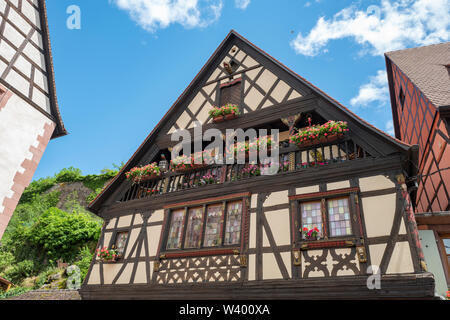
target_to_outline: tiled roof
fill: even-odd
[[[408,49],[385,53],[387,57],[404,72],[407,77],[415,84],[436,107],[445,106],[450,105],[450,66],[446,67],[450,62],[450,42],[447,42],[438,44]]]

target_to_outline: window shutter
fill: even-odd
[[[226,85],[221,88],[220,99],[220,106],[223,106],[229,103],[234,104],[240,106],[241,102],[241,80],[236,82],[229,85]]]

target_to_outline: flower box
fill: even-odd
[[[112,249],[107,249],[107,247],[104,247],[100,249],[97,249],[97,255],[99,259],[103,262],[116,262],[121,256],[116,250]]]
[[[232,120],[238,117],[238,115],[234,113],[230,114],[227,114],[223,116],[218,116],[213,118],[213,122],[216,123],[218,123],[229,120]]]
[[[297,144],[297,146],[302,148],[311,146],[319,144],[323,144],[333,142],[338,140],[344,135],[342,134],[333,134],[325,137],[321,137],[317,139],[313,140],[308,140]]]
[[[173,171],[181,173],[189,172],[195,170],[203,168],[207,166],[207,164],[186,164],[186,167],[182,168],[174,168]]]
[[[306,147],[318,144],[322,144],[331,142],[335,141],[339,139],[349,130],[346,122],[342,121],[335,121],[331,120],[322,125],[311,126],[297,130],[299,131],[295,134],[290,136],[289,142],[295,144],[300,148]]]
[[[161,176],[161,171],[159,167],[156,163],[149,164],[145,166],[139,167],[135,167],[133,168],[125,174],[127,179],[133,182],[133,184],[140,183],[140,182],[155,179]]]
[[[231,120],[236,118],[240,115],[240,111],[238,105],[228,104],[226,105],[219,108],[217,107],[212,107],[214,108],[209,111],[210,116],[213,118],[213,122],[216,123],[222,122],[227,120]]]

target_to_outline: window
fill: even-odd
[[[169,232],[167,244],[167,249],[176,249],[181,247],[181,241],[182,229],[184,217],[185,210],[181,208],[181,210],[174,211],[172,214],[171,226]]]
[[[241,104],[241,79],[238,79],[234,81],[233,82],[222,85],[221,89],[220,90],[220,103],[219,101],[220,106],[222,106],[228,104],[228,103],[233,104],[240,106]]]
[[[301,203],[301,207],[301,211],[302,229],[305,228],[312,229],[316,227],[319,229],[319,237],[322,238],[323,236],[321,205],[320,201],[316,202]]]
[[[328,237],[339,237],[352,235],[351,216],[349,202],[349,197],[340,197],[342,198],[322,199],[315,201],[309,201],[300,203],[300,215],[302,230],[305,228],[312,229],[316,227],[319,229],[319,238]]]
[[[224,201],[201,206],[172,210],[168,232],[166,246],[166,250],[183,249],[190,249],[211,248],[223,246],[228,246],[239,245],[241,240],[241,236],[243,205],[243,200],[237,201]]]
[[[223,228],[223,217],[224,213],[222,204],[218,204],[214,205],[207,206],[207,216],[205,233],[204,244],[205,247],[214,247],[222,245],[222,235],[221,231]]]
[[[201,207],[199,208],[195,208],[189,209],[188,214],[188,218],[186,232],[185,243],[184,248],[196,248],[200,247],[201,241],[203,213],[203,208]]]
[[[114,246],[120,256],[123,256],[128,237],[128,231],[124,231],[126,232],[118,232],[116,235]]]
[[[242,201],[237,202],[233,202],[228,204],[226,228],[225,239],[225,245],[239,244],[240,240],[241,222],[242,205]]]
[[[328,212],[330,231],[330,237],[352,235],[350,215],[349,204],[348,198],[343,198],[341,199],[335,199],[327,201]]]
[[[402,87],[400,87],[399,98],[399,100],[401,104],[402,110],[403,110],[404,103],[405,99],[405,95]]]

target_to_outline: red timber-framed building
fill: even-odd
[[[429,268],[435,275],[437,284],[436,288],[440,295],[445,295],[450,285],[450,168],[450,42],[385,53],[394,124],[395,134],[398,139],[410,144],[419,145],[418,175],[410,179],[417,181],[417,192],[415,200],[416,214],[427,262]]]
[[[434,298],[434,277],[427,272],[405,176],[416,175],[417,148],[393,138],[370,125],[316,87],[234,31],[231,31],[187,88],[119,173],[88,208],[105,220],[97,248],[115,248],[119,256],[116,260],[94,257],[80,292],[84,299],[326,299]],[[212,164],[179,171],[171,165],[166,171],[166,160],[170,161],[172,147],[178,143],[171,140],[171,134],[184,128],[192,134],[200,121],[204,131],[213,127],[223,133],[228,129],[279,129],[281,142],[271,147],[278,150],[281,165],[275,175],[263,175],[259,170],[250,170],[250,164]],[[325,124],[331,120],[347,122],[349,131],[334,137],[297,145],[287,142],[294,126],[298,128]],[[162,173],[133,183],[125,176],[131,169],[156,162],[162,169]],[[208,112],[214,106],[221,106],[228,103],[237,105],[241,113],[237,118],[214,122]],[[368,286],[367,281],[374,271],[381,281],[381,288]],[[302,234],[303,228],[319,229],[319,238],[309,238]]]

